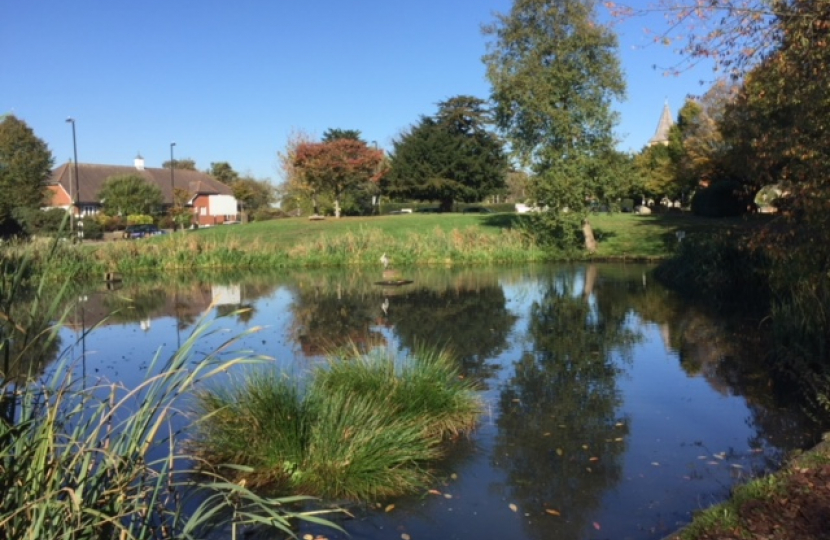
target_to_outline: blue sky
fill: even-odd
[[[277,158],[291,132],[298,129],[318,137],[328,128],[359,129],[365,139],[389,150],[395,137],[425,114],[434,114],[437,102],[462,93],[487,98],[490,90],[481,60],[487,42],[479,27],[494,20],[493,12],[509,12],[511,0],[421,0],[417,2],[391,2],[387,0],[146,0],[139,2],[76,0],[7,1],[0,9],[0,113],[12,113],[23,120],[50,146],[58,165],[72,158],[72,131],[65,118],[75,117],[79,163],[130,165],[140,152],[149,167],[158,167],[170,157],[170,143],[176,141],[175,158],[194,158],[199,169],[206,170],[212,162],[227,161],[241,173],[280,182]],[[635,19],[619,25],[620,53],[628,84],[628,98],[616,107],[622,117],[618,130],[621,150],[639,150],[654,133],[665,100],[675,115],[687,95],[705,92],[698,80],[712,78],[712,72],[701,67],[669,78],[651,66],[673,64],[678,58],[669,47],[651,45],[652,39],[643,28],[660,28],[661,18],[651,20]]]

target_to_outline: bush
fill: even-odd
[[[251,221],[267,221],[287,217],[287,215],[282,209],[276,208],[261,208],[256,210],[251,213]]]
[[[113,232],[125,228],[126,226],[125,220],[120,216],[110,216],[102,213],[96,215],[95,219],[102,230],[108,232]]]
[[[46,211],[34,208],[20,208],[15,210],[14,215],[14,219],[19,225],[24,233],[28,235],[51,236],[57,235],[61,228],[68,232],[70,225],[68,212],[64,209],[58,208],[53,208]]]
[[[696,191],[691,202],[691,210],[696,215],[707,217],[726,217],[743,215],[753,203],[749,197],[744,193],[740,184],[734,181],[721,181],[714,183],[710,186]]]
[[[96,219],[90,215],[82,219],[78,225],[83,229],[83,239],[88,240],[99,240],[103,238],[104,230]]]
[[[154,220],[152,216],[148,215],[140,214],[135,214],[131,215],[128,215],[126,221],[128,225],[146,225],[153,224]]]

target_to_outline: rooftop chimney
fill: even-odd
[[[135,168],[140,171],[144,170],[144,158],[138,153],[134,161]]]

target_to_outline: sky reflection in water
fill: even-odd
[[[169,355],[188,335],[201,316],[213,321],[215,332],[200,341],[197,351],[205,354],[232,336],[261,325],[263,329],[241,340],[237,348],[271,356],[285,371],[301,374],[330,350],[351,344],[362,350],[389,346],[404,353],[420,345],[450,348],[465,375],[480,382],[487,412],[469,441],[459,441],[438,469],[437,493],[398,498],[392,512],[354,507],[355,518],[342,523],[355,539],[410,538],[659,539],[690,519],[691,513],[723,498],[736,480],[776,465],[786,451],[811,444],[820,429],[775,401],[772,379],[751,362],[760,355],[738,340],[732,323],[685,304],[647,278],[648,267],[636,265],[576,265],[521,268],[404,271],[413,284],[389,289],[376,285],[380,272],[310,272],[162,287],[126,286],[116,291],[88,291],[73,311],[61,342],[69,347],[88,376],[133,384],[145,377],[153,354]],[[82,343],[74,344],[85,328],[100,324]],[[331,531],[308,529],[312,533],[337,538]]]

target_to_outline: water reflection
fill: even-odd
[[[783,397],[791,397],[757,360],[764,350],[752,328],[690,306],[648,280],[648,268],[640,265],[576,265],[489,269],[421,269],[402,271],[402,286],[378,286],[376,272],[313,271],[163,284],[126,284],[116,292],[101,286],[78,294],[86,300],[70,308],[68,324],[61,335],[63,345],[83,342],[83,355],[92,376],[135,382],[146,375],[147,362],[159,350],[171,353],[202,318],[228,331],[206,336],[198,349],[208,351],[247,329],[262,326],[263,330],[242,340],[239,347],[270,356],[285,369],[299,371],[329,351],[349,345],[365,351],[380,346],[406,351],[422,346],[452,349],[466,376],[479,380],[489,410],[478,431],[437,467],[443,479],[434,486],[443,495],[395,500],[395,512],[357,510],[356,519],[343,523],[353,538],[383,538],[390,529],[416,537],[572,539],[593,538],[659,538],[689,519],[692,511],[723,497],[738,478],[777,464],[786,451],[809,445],[821,431]],[[97,326],[87,337],[82,330]]]

